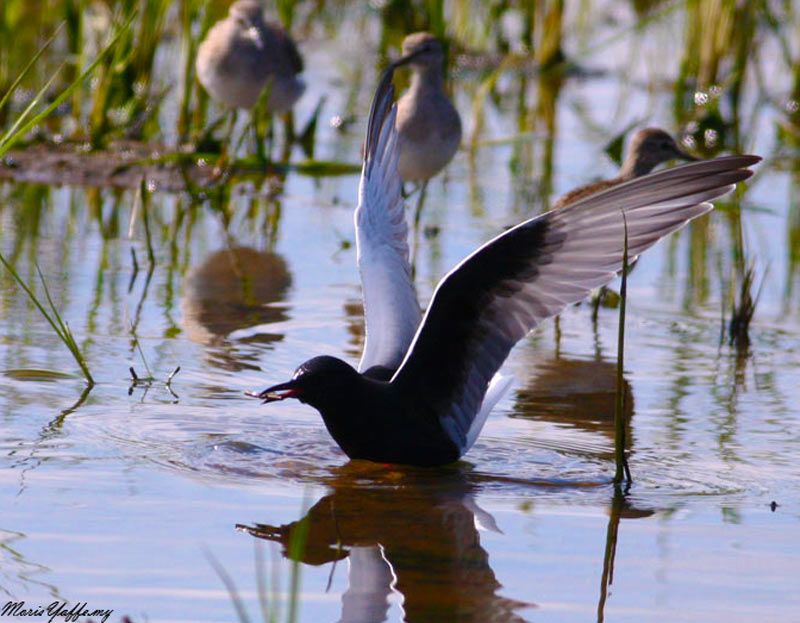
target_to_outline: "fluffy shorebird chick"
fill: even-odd
[[[646,128],[636,132],[631,140],[627,156],[624,161],[618,176],[611,179],[598,181],[575,189],[560,197],[553,205],[553,209],[558,209],[601,191],[650,173],[657,166],[668,161],[678,159],[688,161],[695,161],[700,160],[682,150],[671,136],[663,130],[658,128]]]
[[[196,67],[198,79],[212,98],[229,108],[253,108],[265,88],[269,89],[267,108],[271,113],[282,113],[288,111],[302,94],[306,85],[297,75],[303,71],[303,61],[291,37],[279,25],[265,20],[262,3],[257,0],[238,0],[230,6],[228,16],[214,25],[198,48]]]
[[[424,183],[441,171],[452,159],[461,141],[462,129],[459,114],[444,90],[444,76],[443,72],[444,52],[441,42],[428,32],[419,32],[407,36],[402,43],[403,56],[393,66],[410,65],[412,72],[411,86],[399,100],[396,125],[399,138],[399,153],[398,170],[404,182]]]

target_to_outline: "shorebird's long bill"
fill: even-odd
[[[275,385],[266,389],[259,393],[253,392],[244,392],[249,396],[263,400],[263,404],[278,401],[297,396],[300,392],[295,386],[295,381],[288,381],[288,382]]]
[[[426,50],[421,49],[400,58],[390,63],[390,68],[394,69],[395,68],[408,64],[423,53]]]
[[[677,158],[690,162],[700,161],[701,159],[686,152],[676,145],[674,147],[674,153]]]

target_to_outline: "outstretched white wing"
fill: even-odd
[[[747,168],[761,159],[753,156],[734,156],[680,166],[633,180],[518,225],[482,246],[458,265],[439,283],[414,341],[392,383],[418,403],[414,410],[437,418],[462,452],[473,442],[483,422],[477,417],[490,381],[516,343],[543,320],[560,312],[565,306],[584,299],[591,290],[610,281],[622,268],[624,238],[623,211],[627,222],[628,246],[630,261],[666,235],[684,226],[688,221],[713,209],[709,201],[730,191],[734,184],[752,175]]]
[[[368,125],[363,166],[359,189],[359,202],[355,214],[357,258],[362,284],[366,329],[366,340],[358,371],[363,372],[374,366],[382,366],[394,371],[400,364],[418,328],[421,318],[421,312],[412,279],[409,261],[408,234],[401,191],[401,180],[397,171],[398,149],[397,133],[395,129],[396,108],[393,103],[394,91],[391,82],[392,71],[388,70],[383,76],[372,104]]]

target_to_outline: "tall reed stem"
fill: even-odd
[[[630,484],[632,480],[625,451],[626,441],[625,418],[625,390],[623,374],[624,364],[625,315],[626,311],[628,260],[628,234],[627,221],[623,211],[624,237],[622,276],[620,294],[620,304],[618,338],[617,369],[616,398],[616,404],[614,420],[615,432],[615,459],[616,469],[614,479],[615,485],[625,480]]]

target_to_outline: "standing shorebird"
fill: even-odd
[[[412,70],[411,86],[398,101],[396,121],[399,149],[398,171],[402,181],[416,184],[420,190],[413,218],[414,255],[416,255],[419,226],[428,181],[437,174],[451,161],[461,142],[462,130],[460,117],[444,88],[444,50],[441,42],[428,32],[419,32],[406,36],[402,44],[403,57],[391,64],[393,68],[408,64]],[[416,264],[412,258],[412,274]]]
[[[397,101],[397,117],[396,124],[399,137],[399,150],[398,171],[403,181],[424,184],[443,169],[455,155],[461,140],[462,131],[460,117],[445,91],[443,70],[444,52],[441,42],[428,32],[419,32],[407,36],[402,43],[402,58],[394,62],[393,66],[409,65],[412,70],[411,88]]]
[[[258,0],[238,0],[230,6],[228,16],[214,25],[199,46],[196,61],[196,70],[199,81],[213,99],[233,110],[229,135],[235,123],[235,109],[253,109],[264,91],[268,90],[266,108],[268,112],[278,114],[287,113],[304,91],[306,85],[297,75],[303,71],[303,62],[294,42],[286,31],[277,24],[265,20],[262,3]]]
[[[700,160],[681,149],[672,137],[666,132],[658,128],[646,128],[636,132],[631,140],[627,154],[619,173],[615,178],[600,181],[576,188],[560,197],[551,208],[558,209],[601,191],[650,173],[660,164],[677,159],[688,161],[695,161]]]
[[[263,90],[269,87],[268,110],[275,113],[282,113],[289,110],[304,91],[305,85],[297,75],[303,71],[303,61],[291,37],[278,25],[265,20],[261,2],[257,0],[238,0],[230,6],[228,16],[214,25],[198,48],[196,68],[199,81],[214,99],[229,108],[252,108],[257,102]]]
[[[455,461],[474,444],[494,404],[501,398],[509,382],[496,374],[514,345],[536,326],[615,277],[623,266],[623,242],[627,229],[628,253],[632,259],[714,206],[707,202],[726,193],[753,173],[746,168],[761,160],[755,156],[731,156],[677,167],[627,182],[519,224],[483,245],[441,279],[423,318],[410,274],[406,225],[398,170],[398,136],[390,68],[380,83],[371,109],[355,221],[358,258],[366,318],[366,342],[358,371],[342,360],[328,356],[315,357],[299,366],[290,381],[278,384],[254,395],[266,402],[295,398],[318,409],[331,436],[349,457],[382,462],[433,466]]]
[[[646,128],[636,132],[631,139],[627,155],[617,176],[613,178],[592,183],[576,188],[561,196],[551,208],[556,210],[594,194],[647,174],[662,163],[677,159],[691,162],[700,160],[681,149],[673,138],[664,130],[657,128]],[[611,290],[605,285],[591,296],[592,318],[596,322],[600,307]],[[631,270],[634,263],[630,263]]]

